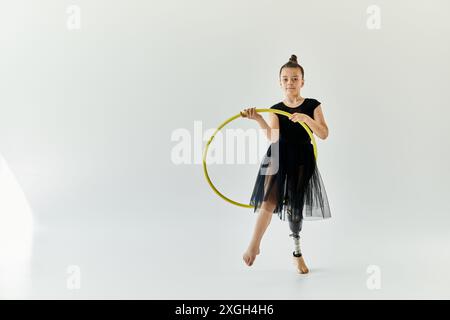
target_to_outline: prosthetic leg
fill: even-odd
[[[289,226],[292,233],[290,235],[294,240],[294,248],[293,255],[294,265],[296,266],[299,273],[304,274],[308,273],[309,271],[305,263],[301,252],[300,243],[300,232],[302,228],[302,221],[303,221],[302,217],[292,217],[292,215],[289,215]]]

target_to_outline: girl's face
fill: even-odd
[[[300,69],[298,68],[283,68],[280,77],[280,85],[285,94],[290,96],[293,95],[298,95],[300,91],[304,84],[304,80],[302,78],[302,74]]]

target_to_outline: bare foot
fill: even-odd
[[[249,247],[243,255],[243,259],[245,263],[249,266],[251,266],[253,263],[257,255],[260,253],[260,249],[258,248],[253,248]]]
[[[297,271],[302,274],[305,274],[309,272],[309,270],[306,265],[305,260],[304,262],[303,256],[299,257],[295,257],[294,255],[293,260],[294,260],[294,264],[297,268]]]

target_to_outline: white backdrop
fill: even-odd
[[[447,271],[450,261],[447,245],[450,207],[446,197],[449,193],[449,109],[446,92],[450,77],[449,1],[274,1],[81,1],[4,1],[0,6],[1,67],[0,78],[0,152],[4,170],[11,171],[32,211],[35,227],[26,272],[17,277],[22,289],[12,291],[3,285],[2,295],[35,298],[59,297],[64,298],[118,297],[125,298],[348,298],[449,297]],[[200,122],[204,133],[248,106],[267,108],[284,99],[278,83],[278,71],[293,53],[305,69],[305,84],[301,95],[320,100],[330,135],[325,141],[318,138],[319,168],[327,190],[333,217],[330,221],[304,223],[303,249],[312,273],[306,277],[296,275],[289,261],[292,245],[287,224],[274,218],[263,240],[262,252],[251,269],[244,265],[241,255],[247,246],[256,217],[251,210],[234,206],[217,197],[204,180],[201,163],[194,161],[194,145],[191,163],[177,164],[173,162],[174,132],[185,128],[195,140],[194,123]],[[242,202],[249,201],[258,164],[211,167],[211,174],[222,191]],[[74,266],[78,266],[82,285],[74,289],[67,285]],[[381,273],[381,289],[370,288],[371,266]],[[239,118],[229,128],[256,128],[257,124]],[[8,228],[13,210],[2,209],[3,228]]]

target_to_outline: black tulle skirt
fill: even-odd
[[[291,141],[280,138],[277,142],[270,145],[263,159],[257,175],[256,180],[250,202],[250,205],[254,206],[254,212],[260,209],[265,200],[270,205],[265,208],[272,208],[275,204],[273,214],[277,214],[282,221],[288,220],[298,221],[298,219],[313,220],[330,218],[331,214],[326,191],[315,160],[313,145],[309,142],[301,142]]]

